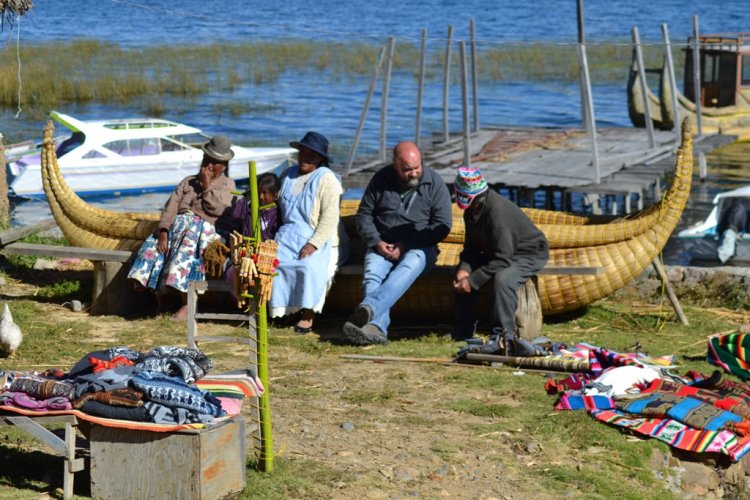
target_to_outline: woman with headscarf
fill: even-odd
[[[298,164],[287,169],[282,176],[282,184],[278,202],[282,223],[275,237],[279,244],[278,257],[278,274],[274,279],[271,298],[269,304],[271,317],[280,317],[300,312],[300,317],[294,328],[295,332],[302,334],[312,331],[315,313],[321,312],[336,269],[339,255],[339,204],[343,189],[338,177],[329,169],[328,140],[318,132],[308,132],[301,141],[290,142],[290,146],[298,150]]]

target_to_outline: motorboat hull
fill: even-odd
[[[58,166],[68,187],[80,196],[110,196],[173,190],[184,177],[197,174],[203,155],[201,146],[208,141],[208,136],[195,127],[156,118],[84,121],[53,111],[50,117],[65,126],[67,133],[55,138]],[[45,198],[42,177],[41,145],[29,142],[8,148],[6,171],[10,194],[18,197],[31,198]],[[249,161],[255,161],[257,174],[268,172],[281,173],[296,154],[296,150],[288,147],[245,147],[233,145],[234,156],[229,165],[228,175],[240,183],[247,180]]]
[[[156,192],[171,191],[187,176],[196,174],[203,154],[198,152],[190,158],[171,161],[167,160],[155,162],[146,160],[127,165],[105,164],[74,167],[60,165],[63,176],[70,188],[82,197],[111,196]],[[235,181],[240,183],[247,182],[248,162],[252,160],[256,162],[256,173],[273,172],[279,174],[289,165],[290,154],[285,148],[280,148],[275,152],[267,152],[263,154],[232,159],[229,166],[229,174]],[[45,195],[42,182],[41,168],[39,164],[30,164],[21,172],[14,170],[15,165],[7,164],[10,193],[16,197],[45,199]]]

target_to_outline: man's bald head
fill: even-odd
[[[416,144],[410,141],[403,141],[396,145],[393,150],[393,167],[401,184],[407,188],[412,188],[417,186],[422,179],[423,169],[421,159],[421,154]]]

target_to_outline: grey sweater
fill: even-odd
[[[494,191],[490,190],[479,213],[474,214],[472,209],[467,209],[464,213],[466,232],[464,248],[460,256],[459,269],[469,272],[469,282],[473,289],[477,290],[490,280],[498,270],[509,267],[516,256],[523,256],[547,260],[549,256],[548,244],[545,236],[522,211],[518,206]]]
[[[450,192],[441,177],[428,167],[424,167],[422,180],[412,191],[405,191],[399,187],[397,175],[392,165],[388,165],[377,172],[369,182],[358,209],[356,217],[357,231],[369,249],[383,241],[390,243],[402,243],[406,250],[434,246],[449,234],[452,223]]]

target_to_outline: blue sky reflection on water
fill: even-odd
[[[13,49],[18,34],[22,45],[87,38],[103,40],[129,48],[165,44],[247,43],[262,40],[330,40],[383,44],[387,35],[397,36],[397,45],[418,43],[421,28],[428,28],[431,50],[443,50],[448,23],[455,26],[454,39],[468,39],[469,18],[476,18],[479,49],[515,42],[544,42],[573,43],[577,40],[576,1],[490,2],[475,0],[416,0],[409,2],[382,1],[296,0],[265,2],[239,0],[208,2],[195,0],[167,1],[80,0],[73,9],[70,2],[39,0],[13,32],[4,31],[6,50]],[[246,84],[232,91],[220,91],[188,101],[164,97],[165,117],[200,127],[209,133],[225,133],[241,144],[283,145],[312,129],[323,131],[331,140],[334,160],[344,162],[352,141],[369,81],[369,76],[320,81],[283,73],[277,82],[262,85]],[[587,43],[630,43],[630,27],[638,25],[643,43],[661,43],[660,24],[668,23],[673,43],[683,43],[691,32],[693,15],[698,14],[702,33],[750,31],[750,10],[746,1],[722,1],[632,0],[628,2],[589,1],[584,3]],[[480,122],[484,125],[578,126],[580,119],[578,87],[567,82],[494,82],[479,83]],[[412,74],[393,74],[388,113],[389,145],[414,136],[416,82]],[[594,83],[593,92],[598,126],[629,126],[624,83]],[[85,119],[143,116],[141,103],[70,105],[61,103],[58,110]],[[0,131],[11,137],[34,138],[44,123],[23,115],[16,121],[15,109],[0,110]],[[442,84],[438,81],[425,86],[423,132],[441,131]],[[98,204],[125,210],[159,210],[167,195],[159,194],[99,200]],[[378,145],[380,87],[378,83],[359,150],[360,154],[372,153]],[[43,203],[22,203],[14,209],[15,224],[46,217]],[[459,82],[451,82],[451,129],[461,129],[461,95]],[[217,113],[217,104],[235,101],[257,105],[259,110],[237,116]],[[724,186],[719,178],[712,186]]]

